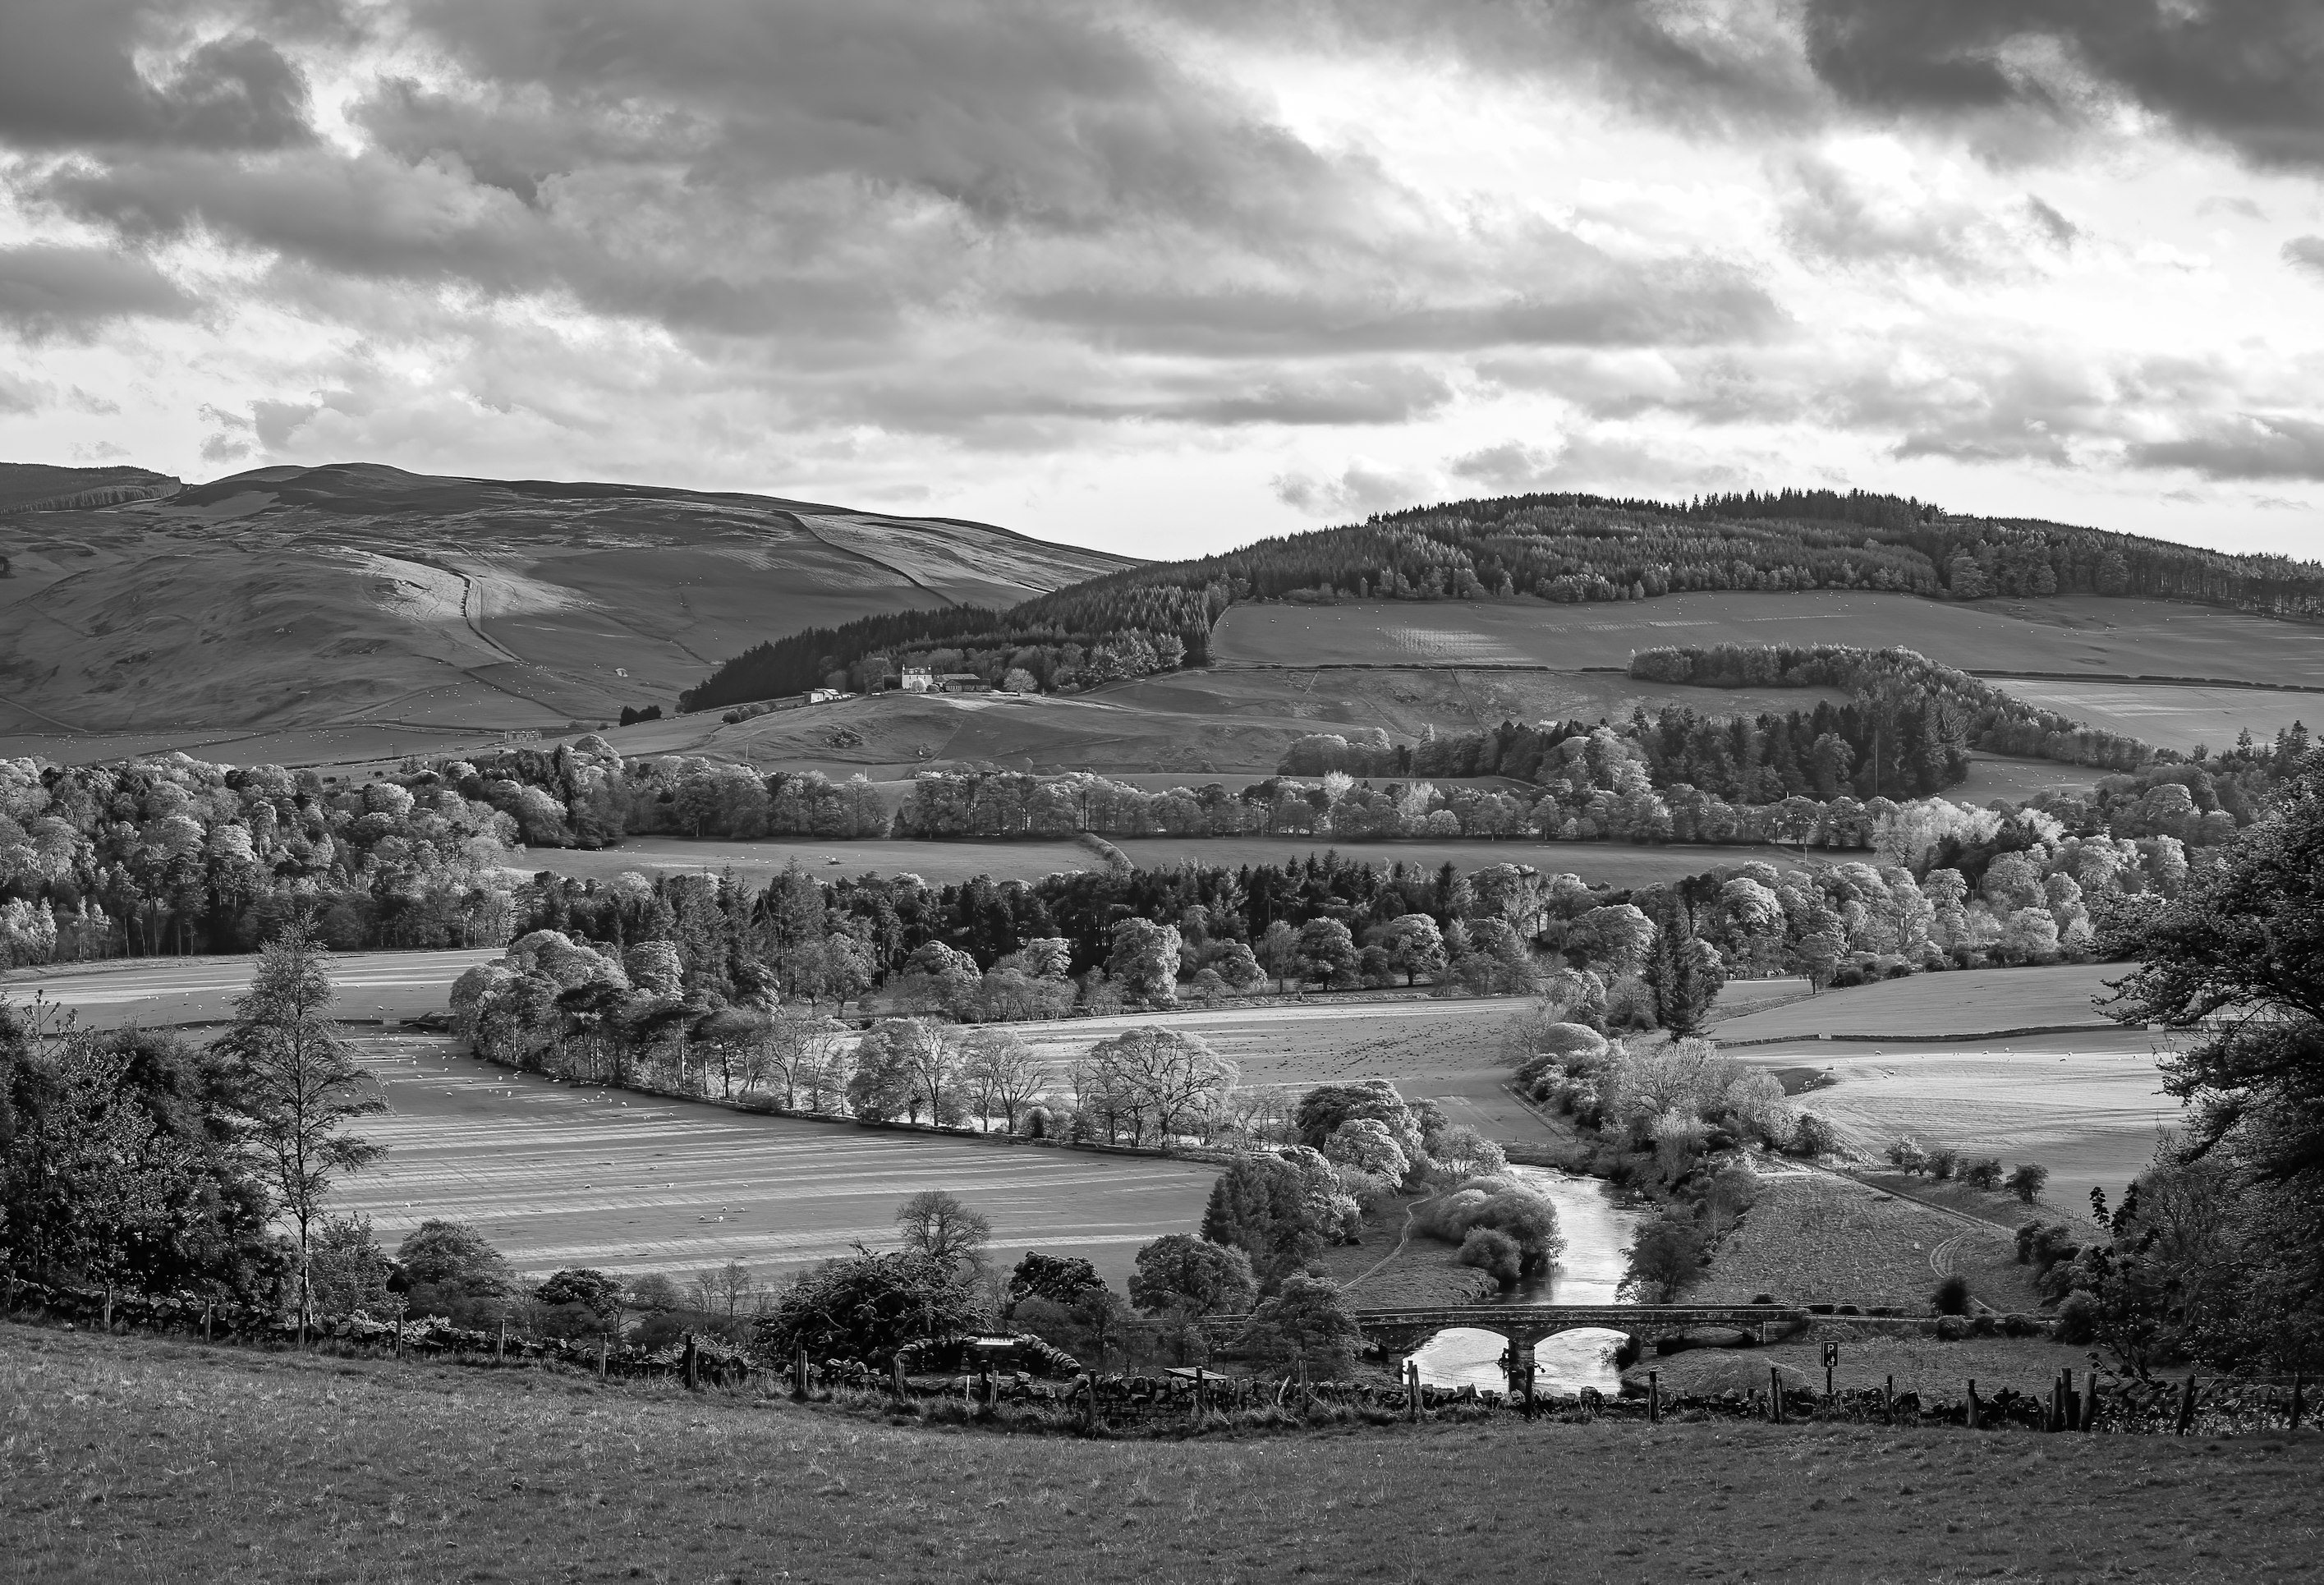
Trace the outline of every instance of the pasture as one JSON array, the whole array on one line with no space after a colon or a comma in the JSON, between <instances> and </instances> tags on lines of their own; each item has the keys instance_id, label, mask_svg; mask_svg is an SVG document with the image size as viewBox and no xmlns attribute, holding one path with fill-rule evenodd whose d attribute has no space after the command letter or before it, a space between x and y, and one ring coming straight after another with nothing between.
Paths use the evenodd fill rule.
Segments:
<instances>
[{"instance_id":1,"label":"pasture","mask_svg":"<svg viewBox=\"0 0 2324 1585\"><path fill-rule=\"evenodd\" d=\"M1244 1085L1296 1092L1320 1083L1386 1078L1407 1097L1437 1099L1456 1121L1469 1122L1490 1138L1505 1141L1545 1142L1563 1137L1507 1092L1508 1070L1502 1055L1502 1032L1525 1004L1513 999L1382 1000L1367 997L1331 1001L1289 1001L1256 1007L1062 1020L1011 1026L1059 1074L1094 1043L1137 1026L1161 1025L1197 1035L1239 1066Z\"/></svg>"},{"instance_id":2,"label":"pasture","mask_svg":"<svg viewBox=\"0 0 2324 1585\"><path fill-rule=\"evenodd\" d=\"M1467 602L1346 602L1333 606L1239 604L1218 621L1213 651L1221 663L1286 666L1536 666L1566 672L1587 667L1624 667L1636 650L1669 645L1840 643L1876 648L1901 644L1953 667L2006 671L2070 671L2099 676L2164 675L2324 686L2324 649L2313 626L2168 602L2089 596L1956 604L1861 590L1784 593L1719 592L1676 594L1643 602L1563 605L1525 599Z\"/></svg>"},{"instance_id":3,"label":"pasture","mask_svg":"<svg viewBox=\"0 0 2324 1585\"><path fill-rule=\"evenodd\" d=\"M2138 738L2156 746L2186 751L2202 744L2216 752L2231 747L2244 730L2263 742L2298 722L2324 724L2324 694L2122 681L2070 682L2034 677L1996 677L1994 682L2023 700L2101 729Z\"/></svg>"},{"instance_id":4,"label":"pasture","mask_svg":"<svg viewBox=\"0 0 2324 1585\"><path fill-rule=\"evenodd\" d=\"M1740 1303L1766 1291L1791 1303L1854 1304L1862 1308L1890 1305L1909 1313L1928 1313L1930 1294L1943 1276L1959 1274L1969 1280L1974 1296L2003 1312L2030 1312L2039 1304L2028 1268L2015 1264L2013 1235L1999 1227L1978 1223L1818 1169L1763 1167L1757 1200L1740 1225L1726 1238L1690 1298L1702 1302Z\"/></svg>"},{"instance_id":5,"label":"pasture","mask_svg":"<svg viewBox=\"0 0 2324 1585\"><path fill-rule=\"evenodd\" d=\"M2006 1164L2034 1161L2052 1171L2046 1198L2069 1214L2079 1214L2093 1185L2113 1196L2150 1163L2163 1130L2180 1127L2182 1109L2162 1091L2158 1038L2133 1031L2105 1030L1979 1042L1897 1045L1832 1041L1730 1050L1730 1055L1767 1070L1805 1066L1829 1072L1835 1083L1795 1096L1794 1104L1831 1123L1853 1156L1875 1162L1899 1136L1956 1147L1968 1156L1997 1156Z\"/></svg>"},{"instance_id":6,"label":"pasture","mask_svg":"<svg viewBox=\"0 0 2324 1585\"><path fill-rule=\"evenodd\" d=\"M846 1252L854 1243L891 1244L896 1205L920 1189L950 1189L993 1220L995 1257L1010 1265L1028 1249L1088 1258L1113 1282L1125 1280L1137 1248L1164 1234L1197 1225L1215 1168L1190 1162L945 1138L832 1121L752 1115L704 1103L579 1088L494 1066L458 1053L447 1037L386 1035L361 1040L364 1064L379 1083L392 1113L364 1123L362 1132L390 1147L383 1162L341 1184L333 1208L370 1216L386 1245L428 1217L472 1221L521 1270L540 1275L567 1265L679 1276L738 1259L766 1281L771 1275Z\"/></svg>"},{"instance_id":7,"label":"pasture","mask_svg":"<svg viewBox=\"0 0 2324 1585\"><path fill-rule=\"evenodd\" d=\"M516 1370L309 1357L0 1327L0 1469L13 1524L0 1577L57 1585L206 1579L361 1581L450 1579L1048 1582L1159 1585L1305 1576L1324 1580L1861 1581L2120 1578L2189 1581L2313 1579L2324 1442L2302 1438L2043 1437L1871 1426L1600 1422L1383 1426L1370 1433L1090 1442L890 1424L784 1401ZM2002 1378L2038 1391L2052 1357L2025 1354ZM1984 1364L1995 1351L1960 1344L1960 1363Z\"/></svg>"},{"instance_id":8,"label":"pasture","mask_svg":"<svg viewBox=\"0 0 2324 1585\"><path fill-rule=\"evenodd\" d=\"M120 959L13 971L0 976L0 993L22 1006L42 992L52 1002L77 1010L81 1026L108 1028L134 1022L152 1027L222 1021L232 1018L232 1002L247 990L256 958L245 955ZM452 982L470 967L499 958L501 948L436 952L380 952L337 954L332 958L332 978L340 993L332 1015L347 1020L392 1022L445 1011Z\"/></svg>"},{"instance_id":9,"label":"pasture","mask_svg":"<svg viewBox=\"0 0 2324 1585\"><path fill-rule=\"evenodd\" d=\"M2105 982L2120 979L2135 966L2122 963L2083 963L1926 973L1831 991L1773 1009L1720 1017L1713 1032L1723 1042L1773 1038L1806 1039L1848 1036L1963 1036L1998 1030L2076 1023L2107 1031L2119 1027L2093 1007L2093 999L2108 995Z\"/></svg>"}]
</instances>

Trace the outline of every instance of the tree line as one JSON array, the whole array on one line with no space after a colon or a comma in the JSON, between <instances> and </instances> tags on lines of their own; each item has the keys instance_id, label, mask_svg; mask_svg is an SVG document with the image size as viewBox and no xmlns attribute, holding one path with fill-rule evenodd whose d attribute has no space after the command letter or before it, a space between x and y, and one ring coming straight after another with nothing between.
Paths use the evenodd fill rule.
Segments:
<instances>
[{"instance_id":1,"label":"tree line","mask_svg":"<svg viewBox=\"0 0 2324 1585\"><path fill-rule=\"evenodd\" d=\"M2040 757L2073 764L2128 770L2153 759L2176 760L2178 755L2126 736L2088 727L2068 716L2030 705L1988 682L1901 648L1870 650L1847 646L1728 646L1658 648L1634 655L1628 672L1636 679L1709 687L1839 687L1851 692L1860 742L1850 746L1877 782L1886 771L1888 785L1940 775L1945 768L1919 762L1935 744L1952 756L1949 766L1954 780L1967 771L1960 744L2021 757Z\"/></svg>"},{"instance_id":2,"label":"tree line","mask_svg":"<svg viewBox=\"0 0 2324 1585\"><path fill-rule=\"evenodd\" d=\"M883 615L770 641L730 660L680 698L687 710L739 704L831 685L876 690L909 658L942 653L998 687L1015 670L1041 688L1077 687L1120 674L1133 639L1143 641L1157 664L1206 664L1210 627L1233 601L1533 597L1554 602L1633 600L1692 590L1865 588L1947 599L2080 594L2186 599L2292 618L2324 615L2324 566L2278 556L2236 556L2124 534L2030 521L1956 518L1918 501L1858 492L1784 490L1669 502L1551 493L1461 501L1375 515L1364 522L1270 538L1222 555L1128 569L1051 593L1001 613L956 607ZM1163 637L1176 640L1183 660L1163 663Z\"/></svg>"}]
</instances>

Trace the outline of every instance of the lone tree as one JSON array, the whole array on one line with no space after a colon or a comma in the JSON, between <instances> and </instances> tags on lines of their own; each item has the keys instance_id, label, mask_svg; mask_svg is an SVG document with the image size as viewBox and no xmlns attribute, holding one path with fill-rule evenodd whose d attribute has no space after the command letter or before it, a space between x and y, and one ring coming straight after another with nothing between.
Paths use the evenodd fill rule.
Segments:
<instances>
[{"instance_id":1,"label":"lone tree","mask_svg":"<svg viewBox=\"0 0 2324 1585\"><path fill-rule=\"evenodd\" d=\"M235 1019L217 1047L235 1067L237 1129L296 1234L299 1339L303 1343L313 1304L310 1231L337 1178L376 1162L386 1147L342 1130L352 1119L385 1112L385 1102L372 1091L337 1025L326 1015L335 995L328 975L329 952L302 922L263 947L250 991L235 1003Z\"/></svg>"},{"instance_id":2,"label":"lone tree","mask_svg":"<svg viewBox=\"0 0 2324 1585\"><path fill-rule=\"evenodd\" d=\"M1243 1250L1181 1233L1167 1234L1139 1250L1129 1286L1131 1301L1148 1314L1178 1312L1193 1316L1248 1310L1255 1301L1257 1286L1249 1258Z\"/></svg>"},{"instance_id":3,"label":"lone tree","mask_svg":"<svg viewBox=\"0 0 2324 1585\"><path fill-rule=\"evenodd\" d=\"M991 1221L946 1190L924 1190L905 1199L894 1217L906 1250L929 1256L950 1268L981 1267L992 1233Z\"/></svg>"},{"instance_id":4,"label":"lone tree","mask_svg":"<svg viewBox=\"0 0 2324 1585\"><path fill-rule=\"evenodd\" d=\"M1703 1233L1683 1212L1666 1211L1638 1228L1618 1292L1621 1297L1641 1303L1671 1304L1700 1276L1704 1251Z\"/></svg>"}]
</instances>

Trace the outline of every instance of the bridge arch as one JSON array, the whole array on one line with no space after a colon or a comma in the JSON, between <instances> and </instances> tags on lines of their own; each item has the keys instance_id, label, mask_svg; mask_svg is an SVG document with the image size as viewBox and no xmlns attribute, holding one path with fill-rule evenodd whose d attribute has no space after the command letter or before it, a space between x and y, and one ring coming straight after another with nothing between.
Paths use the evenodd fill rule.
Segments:
<instances>
[{"instance_id":1,"label":"bridge arch","mask_svg":"<svg viewBox=\"0 0 2324 1585\"><path fill-rule=\"evenodd\" d=\"M1370 1353L1392 1359L1410 1354L1429 1338L1450 1328L1469 1328L1497 1333L1520 1347L1529 1347L1545 1338L1574 1329L1600 1327L1634 1335L1646 1349L1663 1335L1711 1325L1754 1330L1762 1341L1773 1341L1805 1325L1809 1313L1799 1307L1770 1304L1619 1305L1502 1304L1358 1311L1352 1314ZM1247 1329L1248 1316L1216 1316L1204 1323L1216 1343L1230 1345Z\"/></svg>"},{"instance_id":2,"label":"bridge arch","mask_svg":"<svg viewBox=\"0 0 2324 1585\"><path fill-rule=\"evenodd\" d=\"M1560 1332L1584 1328L1601 1328L1636 1336L1641 1347L1649 1347L1662 1335L1704 1326L1729 1326L1757 1331L1765 1341L1805 1322L1806 1312L1779 1305L1508 1305L1359 1312L1353 1316L1371 1351L1391 1357L1411 1354L1429 1338L1449 1328L1462 1327L1497 1333L1517 1346L1527 1348Z\"/></svg>"},{"instance_id":3,"label":"bridge arch","mask_svg":"<svg viewBox=\"0 0 2324 1585\"><path fill-rule=\"evenodd\" d=\"M1406 1356L1418 1365L1423 1381L1433 1387L1500 1391L1514 1386L1512 1366L1520 1373L1529 1367L1541 1391L1569 1394L1590 1387L1609 1394L1618 1390L1618 1374L1632 1340L1628 1332L1593 1326L1578 1326L1554 1331L1532 1341L1522 1341L1503 1332L1474 1327L1448 1327L1415 1341Z\"/></svg>"}]
</instances>

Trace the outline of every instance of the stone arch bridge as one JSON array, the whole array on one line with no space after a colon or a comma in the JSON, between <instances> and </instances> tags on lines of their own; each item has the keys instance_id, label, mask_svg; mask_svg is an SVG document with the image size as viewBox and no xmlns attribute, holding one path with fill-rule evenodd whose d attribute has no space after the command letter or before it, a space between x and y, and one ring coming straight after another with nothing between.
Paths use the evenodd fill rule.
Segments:
<instances>
[{"instance_id":1,"label":"stone arch bridge","mask_svg":"<svg viewBox=\"0 0 2324 1585\"><path fill-rule=\"evenodd\" d=\"M1391 1356L1413 1352L1434 1334L1452 1328L1468 1328L1499 1334L1522 1349L1559 1332L1585 1328L1600 1328L1632 1334L1648 1350L1660 1336L1702 1327L1732 1327L1752 1331L1765 1341L1786 1335L1809 1320L1806 1309L1781 1304L1589 1305L1513 1304L1352 1312L1369 1348ZM1216 1342L1231 1343L1247 1324L1248 1317L1212 1317L1205 1324Z\"/></svg>"}]
</instances>

